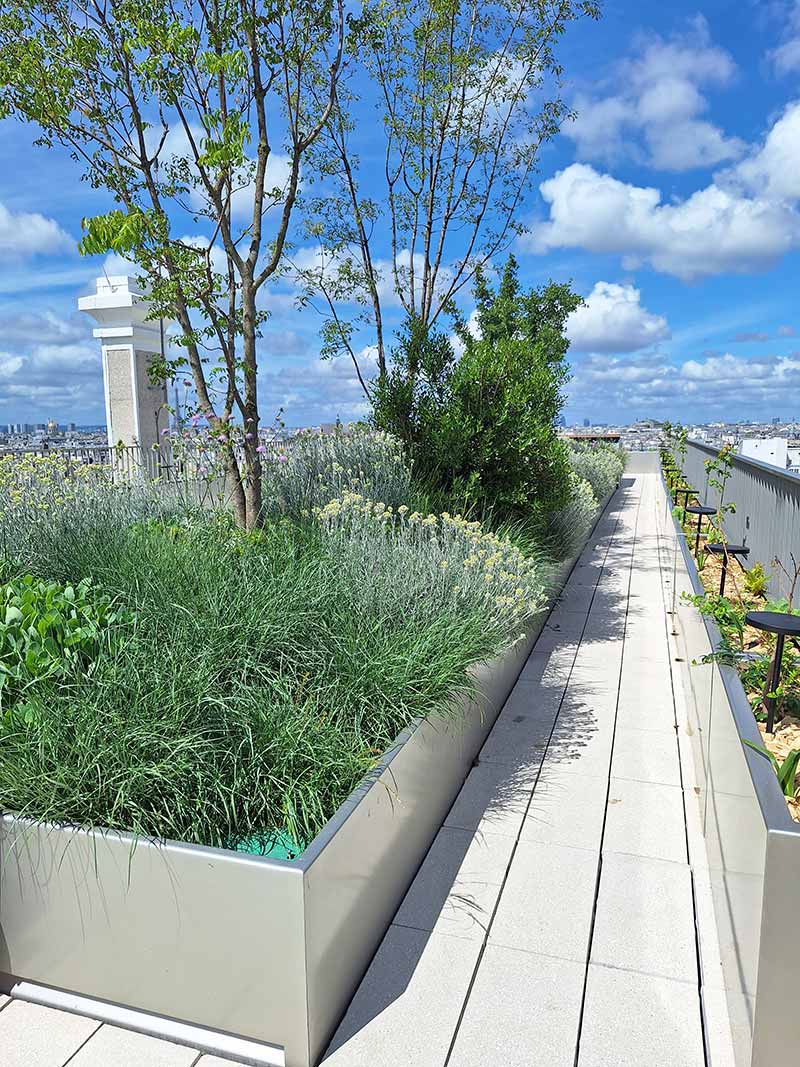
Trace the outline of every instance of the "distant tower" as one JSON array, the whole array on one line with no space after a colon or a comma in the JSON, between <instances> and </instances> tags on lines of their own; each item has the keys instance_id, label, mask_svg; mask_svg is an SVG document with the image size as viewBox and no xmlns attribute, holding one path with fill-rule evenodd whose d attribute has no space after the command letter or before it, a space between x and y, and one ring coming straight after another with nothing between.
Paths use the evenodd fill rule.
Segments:
<instances>
[{"instance_id":1,"label":"distant tower","mask_svg":"<svg viewBox=\"0 0 800 1067\"><path fill-rule=\"evenodd\" d=\"M47 423L47 433L54 434L58 432L59 426L57 421L51 417Z\"/></svg>"},{"instance_id":2,"label":"distant tower","mask_svg":"<svg viewBox=\"0 0 800 1067\"><path fill-rule=\"evenodd\" d=\"M92 316L99 324L92 333L101 342L107 425L109 445L141 446L145 455L152 454L155 446L161 445L161 431L168 427L167 394L166 383L151 384L148 372L149 364L161 353L167 322L149 321L150 303L146 296L135 287L127 276L113 276L96 279L96 294L78 299L78 307Z\"/></svg>"}]
</instances>

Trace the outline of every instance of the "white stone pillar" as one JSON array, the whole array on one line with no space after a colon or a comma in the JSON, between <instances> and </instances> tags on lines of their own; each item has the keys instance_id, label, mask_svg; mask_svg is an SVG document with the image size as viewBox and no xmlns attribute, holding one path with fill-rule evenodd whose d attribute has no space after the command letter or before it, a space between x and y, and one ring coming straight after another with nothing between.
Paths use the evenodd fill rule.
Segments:
<instances>
[{"instance_id":1,"label":"white stone pillar","mask_svg":"<svg viewBox=\"0 0 800 1067\"><path fill-rule=\"evenodd\" d=\"M98 323L92 334L101 341L107 425L109 445L138 449L140 465L155 475L166 456L161 431L169 426L166 382L151 383L148 371L150 363L162 353L162 347L167 345L166 330L170 323L160 320L147 320L151 303L127 276L97 277L96 294L78 299L78 307L92 316Z\"/></svg>"}]
</instances>

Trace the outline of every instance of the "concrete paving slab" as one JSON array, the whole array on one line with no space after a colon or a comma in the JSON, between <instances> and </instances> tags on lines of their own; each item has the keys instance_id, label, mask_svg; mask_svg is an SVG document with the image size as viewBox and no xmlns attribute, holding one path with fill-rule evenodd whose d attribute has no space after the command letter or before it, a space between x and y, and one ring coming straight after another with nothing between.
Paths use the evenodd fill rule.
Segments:
<instances>
[{"instance_id":1,"label":"concrete paving slab","mask_svg":"<svg viewBox=\"0 0 800 1067\"><path fill-rule=\"evenodd\" d=\"M678 863L686 863L688 859L683 810L682 790L675 786L611 778L603 850L669 860Z\"/></svg>"},{"instance_id":2,"label":"concrete paving slab","mask_svg":"<svg viewBox=\"0 0 800 1067\"><path fill-rule=\"evenodd\" d=\"M483 939L506 873L514 842L512 837L445 827L438 834L393 920L397 925L473 938Z\"/></svg>"},{"instance_id":3,"label":"concrete paving slab","mask_svg":"<svg viewBox=\"0 0 800 1067\"><path fill-rule=\"evenodd\" d=\"M604 852L591 949L591 962L623 969L639 971L689 982L697 982L697 958L690 868L682 864Z\"/></svg>"},{"instance_id":4,"label":"concrete paving slab","mask_svg":"<svg viewBox=\"0 0 800 1067\"><path fill-rule=\"evenodd\" d=\"M481 943L473 940L391 926L335 1035L323 1062L329 1067L436 1067L444 1063L478 958Z\"/></svg>"},{"instance_id":5,"label":"concrete paving slab","mask_svg":"<svg viewBox=\"0 0 800 1067\"><path fill-rule=\"evenodd\" d=\"M573 1067L584 980L584 966L580 963L489 945L481 961L458 1033L448 1067L532 1067L539 1064L548 1067Z\"/></svg>"},{"instance_id":6,"label":"concrete paving slab","mask_svg":"<svg viewBox=\"0 0 800 1067\"><path fill-rule=\"evenodd\" d=\"M679 786L681 785L681 774L678 756L677 738L671 745L666 739L647 730L618 726L615 733L611 772L614 777Z\"/></svg>"},{"instance_id":7,"label":"concrete paving slab","mask_svg":"<svg viewBox=\"0 0 800 1067\"><path fill-rule=\"evenodd\" d=\"M69 1067L134 1067L193 1067L199 1055L196 1049L178 1045L114 1026L103 1025L69 1062Z\"/></svg>"},{"instance_id":8,"label":"concrete paving slab","mask_svg":"<svg viewBox=\"0 0 800 1067\"><path fill-rule=\"evenodd\" d=\"M489 935L489 943L536 953L584 962L588 954L588 945L599 858L597 853L588 850L522 840L517 847Z\"/></svg>"},{"instance_id":9,"label":"concrete paving slab","mask_svg":"<svg viewBox=\"0 0 800 1067\"><path fill-rule=\"evenodd\" d=\"M607 968L590 964L578 1061L578 1067L686 1067L705 1067L701 1026L699 994L696 985L665 978Z\"/></svg>"},{"instance_id":10,"label":"concrete paving slab","mask_svg":"<svg viewBox=\"0 0 800 1067\"><path fill-rule=\"evenodd\" d=\"M601 722L596 717L593 709L588 703L578 707L574 702L565 717L560 716L552 735L543 764L549 769L557 765L563 769L593 777L608 777L613 743L613 730L606 716Z\"/></svg>"},{"instance_id":11,"label":"concrete paving slab","mask_svg":"<svg viewBox=\"0 0 800 1067\"><path fill-rule=\"evenodd\" d=\"M24 1001L13 999L0 1013L0 1061L3 1067L61 1067L88 1041L101 1025L98 1021Z\"/></svg>"},{"instance_id":12,"label":"concrete paving slab","mask_svg":"<svg viewBox=\"0 0 800 1067\"><path fill-rule=\"evenodd\" d=\"M501 763L480 763L473 768L445 820L444 825L467 830L480 830L513 837L518 835L533 789L539 769L513 768Z\"/></svg>"},{"instance_id":13,"label":"concrete paving slab","mask_svg":"<svg viewBox=\"0 0 800 1067\"><path fill-rule=\"evenodd\" d=\"M521 829L521 840L599 850L604 822L608 784L607 778L589 776L556 763L548 763L543 769L537 787Z\"/></svg>"}]
</instances>

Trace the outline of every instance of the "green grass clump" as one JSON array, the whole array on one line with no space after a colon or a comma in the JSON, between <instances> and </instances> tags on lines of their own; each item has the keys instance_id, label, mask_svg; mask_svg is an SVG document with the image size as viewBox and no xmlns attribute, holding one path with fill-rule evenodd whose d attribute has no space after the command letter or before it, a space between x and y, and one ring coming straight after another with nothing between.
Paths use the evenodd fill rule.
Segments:
<instances>
[{"instance_id":1,"label":"green grass clump","mask_svg":"<svg viewBox=\"0 0 800 1067\"><path fill-rule=\"evenodd\" d=\"M5 716L0 737L0 794L4 809L37 819L108 827L150 836L232 848L257 839L266 847L287 833L301 847L312 838L406 725L419 716L451 707L453 694L468 686L468 666L498 652L518 634L521 621L537 602L536 575L528 569L524 604L487 611L496 592L491 580L464 596L457 569L440 566L449 558L432 536L430 551L415 528L417 563L409 567L411 541L398 547L380 522L361 532L331 531L321 521L276 519L254 535L237 530L227 516L186 512L160 493L105 487L58 506L6 514L1 531L6 555L23 571L62 585L88 579L127 618L113 646L99 651L91 667L41 679L26 690L26 713Z\"/></svg>"}]
</instances>

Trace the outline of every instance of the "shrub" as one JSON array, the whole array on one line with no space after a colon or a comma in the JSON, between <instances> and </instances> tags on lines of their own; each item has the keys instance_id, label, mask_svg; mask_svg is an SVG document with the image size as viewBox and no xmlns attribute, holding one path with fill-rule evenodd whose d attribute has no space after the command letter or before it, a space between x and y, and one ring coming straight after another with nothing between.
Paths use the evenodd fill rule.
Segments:
<instances>
[{"instance_id":1,"label":"shrub","mask_svg":"<svg viewBox=\"0 0 800 1067\"><path fill-rule=\"evenodd\" d=\"M339 430L331 434L305 433L298 435L264 459L264 506L268 513L299 516L325 504L347 491L362 493L396 507L409 502L412 496L410 465L406 461L401 443L389 434L358 427L346 432Z\"/></svg>"},{"instance_id":2,"label":"shrub","mask_svg":"<svg viewBox=\"0 0 800 1067\"><path fill-rule=\"evenodd\" d=\"M569 460L571 468L576 475L590 484L596 501L600 502L613 490L619 481L625 466L625 455L622 449L607 443L593 443L571 442L569 448Z\"/></svg>"},{"instance_id":3,"label":"shrub","mask_svg":"<svg viewBox=\"0 0 800 1067\"><path fill-rule=\"evenodd\" d=\"M480 338L474 337L463 322L456 326L464 351L458 359L447 335L414 318L404 324L388 375L376 386L374 419L377 426L397 435L409 449L417 475L433 488L450 494L464 507L492 508L504 516L518 515L536 508L542 511L564 503L569 471L566 446L557 438L556 423L564 402L562 390L567 380L565 320L581 299L566 286L552 284L523 294L518 281L516 262L510 257L498 293L493 292L479 273L476 284L477 320Z\"/></svg>"},{"instance_id":4,"label":"shrub","mask_svg":"<svg viewBox=\"0 0 800 1067\"><path fill-rule=\"evenodd\" d=\"M480 607L487 624L500 640L516 637L523 622L544 607L548 570L540 558L526 557L511 541L483 529L480 523L447 513L424 516L401 505L395 516L392 508L349 492L317 512L317 519L329 535L334 537L358 575L367 559L377 574L420 597L430 598L439 611L444 603L455 611Z\"/></svg>"}]
</instances>

